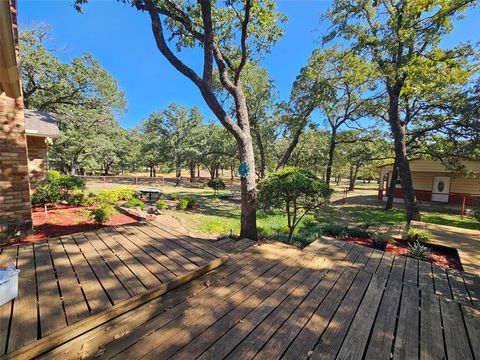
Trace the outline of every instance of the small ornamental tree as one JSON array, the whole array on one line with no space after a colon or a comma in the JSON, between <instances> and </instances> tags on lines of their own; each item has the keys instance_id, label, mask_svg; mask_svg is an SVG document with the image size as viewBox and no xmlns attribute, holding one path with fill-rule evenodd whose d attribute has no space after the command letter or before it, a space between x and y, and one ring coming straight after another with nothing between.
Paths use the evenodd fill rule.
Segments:
<instances>
[{"instance_id":1,"label":"small ornamental tree","mask_svg":"<svg viewBox=\"0 0 480 360\"><path fill-rule=\"evenodd\" d=\"M214 190L214 195L216 196L218 195L218 191L221 190L225 189L225 184L222 180L218 179L211 179L206 185Z\"/></svg>"},{"instance_id":2,"label":"small ornamental tree","mask_svg":"<svg viewBox=\"0 0 480 360\"><path fill-rule=\"evenodd\" d=\"M288 238L288 242L291 243L295 228L306 214L318 208L329 198L333 191L329 188L325 182L321 180L308 170L289 167L277 171L269 175L258 183L259 193L259 202L265 208L284 208L287 216L289 232Z\"/></svg>"}]
</instances>

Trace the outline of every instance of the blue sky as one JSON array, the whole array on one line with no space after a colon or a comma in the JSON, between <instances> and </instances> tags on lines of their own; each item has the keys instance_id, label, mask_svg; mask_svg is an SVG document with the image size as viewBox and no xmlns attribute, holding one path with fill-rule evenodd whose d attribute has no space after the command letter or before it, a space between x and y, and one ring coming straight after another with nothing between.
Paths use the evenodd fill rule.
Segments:
<instances>
[{"instance_id":1,"label":"blue sky","mask_svg":"<svg viewBox=\"0 0 480 360\"><path fill-rule=\"evenodd\" d=\"M85 52L91 53L118 81L121 88L125 91L129 110L119 118L121 126L133 127L151 112L164 108L172 101L189 106L198 106L207 118L214 118L194 85L170 66L157 49L152 35L148 16L114 0L92 0L84 7L84 14L78 14L71 5L74 0L18 0L20 26L28 25L33 22L47 23L53 26L52 40L63 52L61 57L66 61ZM326 31L326 24L320 23L320 14L328 8L330 2L317 0L278 0L278 10L288 15L288 22L284 25L285 35L276 45L271 53L262 62L275 80L282 99L288 98L292 84L301 67L305 64L313 49L319 46L318 39L321 33ZM444 42L446 46L465 40L480 41L479 23L480 9L475 9L467 14L466 18L457 24L453 33L449 34ZM196 67L200 65L191 51L185 51L179 55L191 66Z\"/></svg>"}]
</instances>

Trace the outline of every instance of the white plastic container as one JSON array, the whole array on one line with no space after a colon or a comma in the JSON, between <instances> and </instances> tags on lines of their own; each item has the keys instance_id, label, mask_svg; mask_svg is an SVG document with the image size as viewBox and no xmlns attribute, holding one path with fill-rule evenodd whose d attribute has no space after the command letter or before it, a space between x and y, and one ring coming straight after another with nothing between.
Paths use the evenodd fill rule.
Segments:
<instances>
[{"instance_id":1,"label":"white plastic container","mask_svg":"<svg viewBox=\"0 0 480 360\"><path fill-rule=\"evenodd\" d=\"M11 263L8 268L4 269L0 269L0 306L5 304L17 297L18 293L18 275L20 271L13 266Z\"/></svg>"}]
</instances>

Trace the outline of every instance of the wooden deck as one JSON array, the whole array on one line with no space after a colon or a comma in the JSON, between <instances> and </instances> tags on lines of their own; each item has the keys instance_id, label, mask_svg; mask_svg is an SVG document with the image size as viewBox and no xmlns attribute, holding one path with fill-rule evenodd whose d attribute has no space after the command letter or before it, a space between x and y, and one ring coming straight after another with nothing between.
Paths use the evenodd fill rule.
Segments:
<instances>
[{"instance_id":1,"label":"wooden deck","mask_svg":"<svg viewBox=\"0 0 480 360\"><path fill-rule=\"evenodd\" d=\"M93 326L132 308L214 268L228 259L226 253L213 246L207 241L190 238L177 233L173 230L160 224L137 223L113 228L105 228L92 232L82 233L49 240L0 249L0 267L11 261L21 270L19 281L19 295L14 301L0 307L0 355L39 343L39 339L58 339L61 335L64 340Z\"/></svg>"},{"instance_id":2,"label":"wooden deck","mask_svg":"<svg viewBox=\"0 0 480 360\"><path fill-rule=\"evenodd\" d=\"M107 358L115 359L292 359L480 359L480 341L479 278L458 272L441 271L424 263L350 244L322 240L303 251L278 243L250 246L251 242L222 240L216 245L235 252L225 264L131 311L125 313L44 354L40 358L49 359Z\"/></svg>"}]
</instances>

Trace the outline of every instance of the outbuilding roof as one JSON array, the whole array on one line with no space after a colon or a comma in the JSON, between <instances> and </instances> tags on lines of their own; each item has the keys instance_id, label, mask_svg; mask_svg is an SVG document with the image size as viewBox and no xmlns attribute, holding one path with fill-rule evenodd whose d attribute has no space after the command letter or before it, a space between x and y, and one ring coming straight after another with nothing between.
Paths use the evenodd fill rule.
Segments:
<instances>
[{"instance_id":1,"label":"outbuilding roof","mask_svg":"<svg viewBox=\"0 0 480 360\"><path fill-rule=\"evenodd\" d=\"M26 135L31 136L43 137L58 138L60 134L56 119L55 119L53 114L43 111L29 110L25 110L25 121Z\"/></svg>"}]
</instances>

